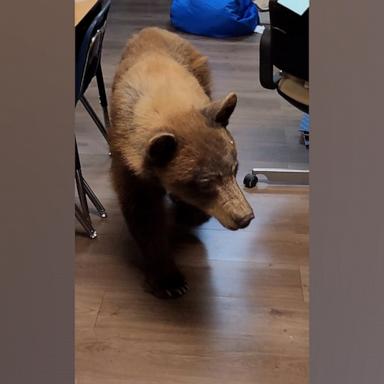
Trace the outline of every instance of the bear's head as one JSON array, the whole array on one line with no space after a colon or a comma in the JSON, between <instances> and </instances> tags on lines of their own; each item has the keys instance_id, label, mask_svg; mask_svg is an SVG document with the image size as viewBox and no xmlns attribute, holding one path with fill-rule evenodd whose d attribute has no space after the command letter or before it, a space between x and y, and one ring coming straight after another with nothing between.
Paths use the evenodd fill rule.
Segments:
<instances>
[{"instance_id":1,"label":"bear's head","mask_svg":"<svg viewBox=\"0 0 384 384\"><path fill-rule=\"evenodd\" d=\"M204 107L174 116L167 122L167 126L160 129L148 141L146 152L146 164L153 172L167 191L179 199L200 209L209 215L214 217L225 227L232 230L246 227L254 217L252 209L245 197L236 180L238 165L235 141L227 129L228 121L237 104L237 97L235 93L231 93L223 99L210 103Z\"/></svg>"}]
</instances>

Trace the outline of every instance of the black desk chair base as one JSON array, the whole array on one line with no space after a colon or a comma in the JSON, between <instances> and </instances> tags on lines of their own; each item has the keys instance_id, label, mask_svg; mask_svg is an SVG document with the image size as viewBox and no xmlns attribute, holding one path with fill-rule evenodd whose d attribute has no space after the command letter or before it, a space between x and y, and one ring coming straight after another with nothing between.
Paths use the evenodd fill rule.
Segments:
<instances>
[{"instance_id":1,"label":"black desk chair base","mask_svg":"<svg viewBox=\"0 0 384 384\"><path fill-rule=\"evenodd\" d=\"M285 185L301 185L305 186L309 185L309 170L282 169L272 168L254 168L251 173L246 175L243 181L245 187L250 188L254 188L260 180L262 176L267 179L268 183L272 184Z\"/></svg>"}]
</instances>

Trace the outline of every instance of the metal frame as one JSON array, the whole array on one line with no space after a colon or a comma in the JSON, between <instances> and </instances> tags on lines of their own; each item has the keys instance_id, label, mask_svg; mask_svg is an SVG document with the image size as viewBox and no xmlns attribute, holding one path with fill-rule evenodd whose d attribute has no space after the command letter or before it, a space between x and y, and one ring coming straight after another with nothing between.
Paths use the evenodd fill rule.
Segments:
<instances>
[{"instance_id":1,"label":"metal frame","mask_svg":"<svg viewBox=\"0 0 384 384\"><path fill-rule=\"evenodd\" d=\"M82 94L79 99L92 119L95 123L99 130L102 134L108 144L109 144L108 135L108 130L110 126L110 122L107 99L104 80L101 65L101 59L100 55L99 55L96 73L96 77L99 94L99 102L101 106L103 111L104 125L103 124L90 104L84 95L85 91ZM101 48L105 33L106 21L101 28L97 30L94 36L92 37L90 46L89 46L85 63L84 67L85 69L82 78L80 88L82 90L87 68L92 50L97 42Z\"/></svg>"},{"instance_id":2,"label":"metal frame","mask_svg":"<svg viewBox=\"0 0 384 384\"><path fill-rule=\"evenodd\" d=\"M303 185L309 185L309 170L282 169L274 168L252 168L252 175L259 177L260 175L265 176L270 183L280 184Z\"/></svg>"},{"instance_id":3,"label":"metal frame","mask_svg":"<svg viewBox=\"0 0 384 384\"><path fill-rule=\"evenodd\" d=\"M75 214L77 219L83 227L89 236L89 237L93 239L97 237L97 233L92 224L87 200L87 196L96 209L98 213L101 218L106 218L107 216L105 209L101 203L84 178L82 174L81 166L76 139L75 140L75 177L76 185L80 204L80 208L76 203L75 206Z\"/></svg>"},{"instance_id":4,"label":"metal frame","mask_svg":"<svg viewBox=\"0 0 384 384\"><path fill-rule=\"evenodd\" d=\"M102 134L109 146L108 133L110 122L107 99L103 75L101 65L101 50L105 32L106 19L102 26L98 29L92 37L89 45L87 48L86 58L81 76L81 81L78 90L80 94L76 93L76 104L79 99L86 110ZM75 204L75 216L91 239L97 238L97 233L93 226L90 216L87 198L89 199L96 209L101 218L106 218L107 214L103 206L84 178L82 174L81 166L77 143L75 137L75 179L80 205ZM87 72L90 68L91 59L95 59L96 66L92 68L96 72L90 72L88 77L89 81L96 77L99 94L99 101L103 111L104 125L84 95L86 89L83 89L85 80L87 75Z\"/></svg>"}]
</instances>

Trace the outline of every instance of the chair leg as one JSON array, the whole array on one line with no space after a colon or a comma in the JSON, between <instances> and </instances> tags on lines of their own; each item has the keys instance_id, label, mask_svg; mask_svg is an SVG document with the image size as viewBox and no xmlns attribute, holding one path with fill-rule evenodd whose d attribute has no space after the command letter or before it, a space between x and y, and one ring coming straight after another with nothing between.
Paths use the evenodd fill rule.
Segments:
<instances>
[{"instance_id":1,"label":"chair leg","mask_svg":"<svg viewBox=\"0 0 384 384\"><path fill-rule=\"evenodd\" d=\"M83 215L80 208L75 203L75 214L76 218L80 223L83 227L84 229L87 233L90 238L93 239L97 237L97 233L95 229L94 229L92 225Z\"/></svg>"},{"instance_id":2,"label":"chair leg","mask_svg":"<svg viewBox=\"0 0 384 384\"><path fill-rule=\"evenodd\" d=\"M91 222L88 205L83 181L84 179L82 175L81 167L78 150L77 143L75 140L75 180L81 207L83 214L88 222L91 223Z\"/></svg>"},{"instance_id":3,"label":"chair leg","mask_svg":"<svg viewBox=\"0 0 384 384\"><path fill-rule=\"evenodd\" d=\"M88 184L85 180L82 174L80 161L77 144L75 139L75 177L76 185L80 202L81 209L75 204L75 211L77 220L81 223L87 233L92 239L96 237L97 233L93 227L92 222L90 216L88 204L87 199L87 195L91 201L94 205L98 212L100 216L104 218L107 217L106 211Z\"/></svg>"},{"instance_id":4,"label":"chair leg","mask_svg":"<svg viewBox=\"0 0 384 384\"><path fill-rule=\"evenodd\" d=\"M107 214L105 209L97 197L88 184L84 178L82 179L84 188L86 194L89 198L97 210L100 216L100 217L105 218L107 217Z\"/></svg>"},{"instance_id":5,"label":"chair leg","mask_svg":"<svg viewBox=\"0 0 384 384\"><path fill-rule=\"evenodd\" d=\"M87 233L90 238L94 239L97 235L96 231L93 227L90 216L84 187L82 181L81 170L76 170L76 174L75 177L77 189L81 207L81 210L75 203L75 211L76 217Z\"/></svg>"},{"instance_id":6,"label":"chair leg","mask_svg":"<svg viewBox=\"0 0 384 384\"><path fill-rule=\"evenodd\" d=\"M109 143L108 139L108 135L106 130L103 124L97 115L84 95L80 97L80 100L83 105L95 123L99 130L102 134L107 142L108 143Z\"/></svg>"},{"instance_id":7,"label":"chair leg","mask_svg":"<svg viewBox=\"0 0 384 384\"><path fill-rule=\"evenodd\" d=\"M106 129L108 133L108 131L110 127L110 121L108 109L108 103L105 89L105 85L102 70L101 65L99 65L96 75L97 82L99 93L99 98L101 107L102 106L104 118L105 126Z\"/></svg>"}]
</instances>

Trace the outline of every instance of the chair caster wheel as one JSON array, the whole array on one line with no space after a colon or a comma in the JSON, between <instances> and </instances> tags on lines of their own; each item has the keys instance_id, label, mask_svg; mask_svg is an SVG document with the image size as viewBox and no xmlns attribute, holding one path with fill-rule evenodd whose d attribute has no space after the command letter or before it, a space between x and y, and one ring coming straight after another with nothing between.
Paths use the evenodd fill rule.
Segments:
<instances>
[{"instance_id":1,"label":"chair caster wheel","mask_svg":"<svg viewBox=\"0 0 384 384\"><path fill-rule=\"evenodd\" d=\"M245 176L243 182L245 187L250 188L251 188L255 187L258 181L258 177L255 175L250 173Z\"/></svg>"}]
</instances>

